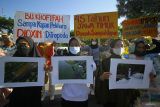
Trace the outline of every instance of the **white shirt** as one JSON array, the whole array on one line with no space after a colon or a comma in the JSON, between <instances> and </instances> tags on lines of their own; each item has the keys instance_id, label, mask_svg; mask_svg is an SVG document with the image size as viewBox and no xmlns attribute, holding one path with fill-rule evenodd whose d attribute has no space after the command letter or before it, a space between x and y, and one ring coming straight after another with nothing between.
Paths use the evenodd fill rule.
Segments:
<instances>
[{"instance_id":1,"label":"white shirt","mask_svg":"<svg viewBox=\"0 0 160 107\"><path fill-rule=\"evenodd\" d=\"M62 98L69 101L84 101L88 100L88 95L90 91L89 86L88 88L87 84L78 84L74 83L76 84L64 84L62 88ZM93 63L91 65L93 69L91 70L95 71L96 70L96 66L93 60Z\"/></svg>"},{"instance_id":2,"label":"white shirt","mask_svg":"<svg viewBox=\"0 0 160 107\"><path fill-rule=\"evenodd\" d=\"M136 59L136 56L134 54L130 54L129 57L129 59ZM153 64L152 65L152 69L151 73L155 74L156 76L156 74ZM141 60L151 60L151 58L144 56L144 59Z\"/></svg>"}]
</instances>

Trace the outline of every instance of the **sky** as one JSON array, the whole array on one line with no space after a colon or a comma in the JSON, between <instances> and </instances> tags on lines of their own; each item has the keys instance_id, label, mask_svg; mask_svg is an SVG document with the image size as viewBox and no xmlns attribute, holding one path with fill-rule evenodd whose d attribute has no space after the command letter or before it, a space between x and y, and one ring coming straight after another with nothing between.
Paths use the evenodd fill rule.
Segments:
<instances>
[{"instance_id":1,"label":"sky","mask_svg":"<svg viewBox=\"0 0 160 107\"><path fill-rule=\"evenodd\" d=\"M96 13L106 12L110 12L117 11L116 4L117 3L116 0L0 0L0 16L2 16L14 18L14 15L16 11L22 11L38 13L44 13L62 15L70 15L70 28L71 30L74 29L74 15L79 14ZM120 23L125 19L123 18L121 18L117 21Z\"/></svg>"}]
</instances>

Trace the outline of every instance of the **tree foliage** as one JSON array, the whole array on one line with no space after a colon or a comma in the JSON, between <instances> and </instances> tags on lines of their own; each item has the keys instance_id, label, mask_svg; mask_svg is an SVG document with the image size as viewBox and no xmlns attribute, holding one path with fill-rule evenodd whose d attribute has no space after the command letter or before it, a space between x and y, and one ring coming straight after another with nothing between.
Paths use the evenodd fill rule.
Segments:
<instances>
[{"instance_id":1,"label":"tree foliage","mask_svg":"<svg viewBox=\"0 0 160 107\"><path fill-rule=\"evenodd\" d=\"M128 18L129 19L141 17L146 16L159 16L160 18L160 0L117 0L117 5L119 16L119 17L123 16Z\"/></svg>"},{"instance_id":2,"label":"tree foliage","mask_svg":"<svg viewBox=\"0 0 160 107\"><path fill-rule=\"evenodd\" d=\"M3 29L7 29L9 33L12 33L13 28L14 24L14 20L13 19L9 17L10 18L2 17L0 15L0 31Z\"/></svg>"}]
</instances>

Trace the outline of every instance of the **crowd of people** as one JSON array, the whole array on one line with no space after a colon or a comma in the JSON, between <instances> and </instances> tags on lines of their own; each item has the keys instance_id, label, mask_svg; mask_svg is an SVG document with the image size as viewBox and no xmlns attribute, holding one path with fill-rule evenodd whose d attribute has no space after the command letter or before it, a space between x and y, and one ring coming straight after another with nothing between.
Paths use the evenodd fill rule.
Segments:
<instances>
[{"instance_id":1,"label":"crowd of people","mask_svg":"<svg viewBox=\"0 0 160 107\"><path fill-rule=\"evenodd\" d=\"M45 84L49 83L49 89L50 99L52 100L54 99L55 87L51 82L51 73L53 68L51 60L51 57L58 56L80 56L83 51L87 51L89 56L93 56L93 62L90 64L92 65L93 77L94 82L88 88L87 84L63 84L61 95L61 107L88 107L88 96L92 90L98 104L103 104L103 107L133 107L136 103L138 98L140 98L144 95L146 91L149 92L153 92L154 95L160 95L160 87L157 81L158 80L160 71L154 68L157 64L154 56L159 56L160 50L160 42L155 39L151 39L152 43L150 44L147 43L145 38L136 39L125 41L121 39L114 39L108 44L107 48L101 45L97 39L93 39L90 41L90 45L82 47L80 39L76 37L73 37L69 40L68 47L63 50L62 49L58 49L55 42L36 43L29 37L19 37L15 43L11 40L9 35L5 33L1 37L2 43L0 47L0 57L6 56L19 57L44 57L46 60L44 65L45 77L45 82L44 86L21 87L11 88L13 87L1 88L0 91L0 107L41 107L41 102L45 97ZM148 77L150 78L150 88L144 91L137 89L117 89L109 90L109 79L112 74L110 70L111 58L125 59L148 60L153 60L153 68ZM103 51L105 58L100 56ZM154 48L151 47L154 46Z\"/></svg>"}]
</instances>

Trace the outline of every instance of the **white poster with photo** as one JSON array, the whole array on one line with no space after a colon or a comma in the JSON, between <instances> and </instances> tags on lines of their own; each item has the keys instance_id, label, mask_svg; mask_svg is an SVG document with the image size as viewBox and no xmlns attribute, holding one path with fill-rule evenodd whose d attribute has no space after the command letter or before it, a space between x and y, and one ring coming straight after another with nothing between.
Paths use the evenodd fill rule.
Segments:
<instances>
[{"instance_id":1,"label":"white poster with photo","mask_svg":"<svg viewBox=\"0 0 160 107\"><path fill-rule=\"evenodd\" d=\"M68 42L70 38L70 16L68 15L59 15L53 14L37 13L27 12L17 11L15 15L14 22L14 37L15 41L19 36L28 36L32 38L35 42L40 42L49 41L53 42L54 41L58 43L68 43Z\"/></svg>"},{"instance_id":2,"label":"white poster with photo","mask_svg":"<svg viewBox=\"0 0 160 107\"><path fill-rule=\"evenodd\" d=\"M111 74L112 74L109 79L109 89L145 89L149 88L149 75L152 71L153 67L153 62L150 60L133 60L117 59L113 59L115 58L111 59L111 63L110 70Z\"/></svg>"},{"instance_id":3,"label":"white poster with photo","mask_svg":"<svg viewBox=\"0 0 160 107\"><path fill-rule=\"evenodd\" d=\"M44 65L45 61L44 58L40 58L26 57L0 57L0 88L9 87L21 87L38 86L43 86L44 84Z\"/></svg>"},{"instance_id":4,"label":"white poster with photo","mask_svg":"<svg viewBox=\"0 0 160 107\"><path fill-rule=\"evenodd\" d=\"M61 57L52 57L52 66L55 66L53 67L52 78L52 84L67 83L93 83L93 57L91 56L63 56Z\"/></svg>"}]
</instances>

